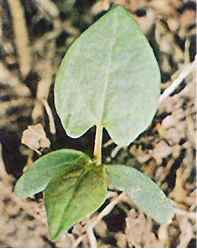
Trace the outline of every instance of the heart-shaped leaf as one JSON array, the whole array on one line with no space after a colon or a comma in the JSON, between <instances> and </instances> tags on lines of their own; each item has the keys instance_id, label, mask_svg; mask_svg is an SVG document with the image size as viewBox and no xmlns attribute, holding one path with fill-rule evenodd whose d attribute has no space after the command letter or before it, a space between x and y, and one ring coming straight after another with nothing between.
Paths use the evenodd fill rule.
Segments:
<instances>
[{"instance_id":1,"label":"heart-shaped leaf","mask_svg":"<svg viewBox=\"0 0 197 249\"><path fill-rule=\"evenodd\" d=\"M82 169L73 171L68 174L67 171L64 170L55 175L44 192L45 194L45 203L46 207L51 239L54 241L66 230L67 230L73 225L77 222L84 218L87 214L91 213L97 210L102 204L105 201L107 193L107 187L106 178L103 166L86 166Z\"/></svg>"},{"instance_id":2,"label":"heart-shaped leaf","mask_svg":"<svg viewBox=\"0 0 197 249\"><path fill-rule=\"evenodd\" d=\"M65 168L68 172L75 169L81 168L85 163L91 161L88 155L79 151L75 150L67 149L61 149L63 150L58 150L47 154L40 158L29 167L20 178L17 182L15 188L15 194L21 198L25 198L29 196L33 195L44 190L54 175Z\"/></svg>"},{"instance_id":3,"label":"heart-shaped leaf","mask_svg":"<svg viewBox=\"0 0 197 249\"><path fill-rule=\"evenodd\" d=\"M108 177L114 186L118 189L122 191L124 190L130 198L148 214L159 223L167 223L171 217L173 213L173 208L169 201L161 189L148 177L139 171L134 168L123 165L106 165L106 173Z\"/></svg>"},{"instance_id":4,"label":"heart-shaped leaf","mask_svg":"<svg viewBox=\"0 0 197 249\"><path fill-rule=\"evenodd\" d=\"M55 104L63 125L68 135L74 138L80 137L84 133L93 125L102 126L107 129L114 142L120 145L127 145L135 139L141 132L145 130L150 123L157 109L158 100L160 93L160 72L153 51L138 25L129 12L121 6L116 6L86 30L72 45L69 49L62 62L56 78L55 87Z\"/></svg>"}]
</instances>

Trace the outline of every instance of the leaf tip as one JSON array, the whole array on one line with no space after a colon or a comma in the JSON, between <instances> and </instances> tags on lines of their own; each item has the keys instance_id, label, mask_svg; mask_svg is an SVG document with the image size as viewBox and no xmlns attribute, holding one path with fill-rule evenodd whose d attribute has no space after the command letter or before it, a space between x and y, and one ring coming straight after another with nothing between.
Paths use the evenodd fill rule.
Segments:
<instances>
[{"instance_id":1,"label":"leaf tip","mask_svg":"<svg viewBox=\"0 0 197 249\"><path fill-rule=\"evenodd\" d=\"M169 224L171 222L174 212L174 208L171 204L169 201L168 206L165 207L164 205L163 209L163 213L156 217L153 217L155 221L159 222L157 223L165 224Z\"/></svg>"}]
</instances>

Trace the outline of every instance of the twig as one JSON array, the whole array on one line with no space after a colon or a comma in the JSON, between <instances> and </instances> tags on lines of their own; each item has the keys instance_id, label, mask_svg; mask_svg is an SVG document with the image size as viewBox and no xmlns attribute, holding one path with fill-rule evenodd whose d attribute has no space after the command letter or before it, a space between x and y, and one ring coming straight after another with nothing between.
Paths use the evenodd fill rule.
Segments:
<instances>
[{"instance_id":1,"label":"twig","mask_svg":"<svg viewBox=\"0 0 197 249\"><path fill-rule=\"evenodd\" d=\"M112 156L110 157L115 158L119 151L123 148L124 148L124 146L120 146L118 145L112 150L111 155Z\"/></svg>"},{"instance_id":2,"label":"twig","mask_svg":"<svg viewBox=\"0 0 197 249\"><path fill-rule=\"evenodd\" d=\"M98 216L89 221L87 225L84 227L84 231L86 230L87 232L88 233L84 234L77 239L74 243L72 247L75 248L79 245L85 236L88 236L91 248L95 248L97 247L96 243L97 245L96 239L93 232L93 229L103 217L110 213L111 211L114 207L116 205L126 196L125 192L122 192L120 195L115 198L100 212Z\"/></svg>"},{"instance_id":3,"label":"twig","mask_svg":"<svg viewBox=\"0 0 197 249\"><path fill-rule=\"evenodd\" d=\"M181 215L182 216L186 216L191 219L196 220L197 219L196 214L196 212L190 212L183 210L179 208L175 208L174 210L175 214Z\"/></svg>"},{"instance_id":4,"label":"twig","mask_svg":"<svg viewBox=\"0 0 197 249\"><path fill-rule=\"evenodd\" d=\"M87 225L83 229L87 231L87 233L79 237L75 242L73 246L73 247L77 247L77 246L83 239L85 235L87 235L89 238L89 240L91 248L96 248L96 243L97 245L96 239L94 235L93 230L94 228L103 217L109 214L114 207L115 206L126 196L125 192L122 192L120 195L115 198L100 212L98 216L89 221Z\"/></svg>"},{"instance_id":5,"label":"twig","mask_svg":"<svg viewBox=\"0 0 197 249\"><path fill-rule=\"evenodd\" d=\"M15 37L15 41L16 49L18 54L20 71L22 76L25 77L29 72L31 68L31 54L29 46L29 42L28 33L27 29L26 24L23 7L20 1L20 0L10 0L6 1L8 2L13 21L13 29Z\"/></svg>"},{"instance_id":6,"label":"twig","mask_svg":"<svg viewBox=\"0 0 197 249\"><path fill-rule=\"evenodd\" d=\"M53 115L50 107L46 99L43 99L43 103L45 107L46 113L48 114L49 122L49 126L51 134L56 134L55 122L54 121Z\"/></svg>"},{"instance_id":7,"label":"twig","mask_svg":"<svg viewBox=\"0 0 197 249\"><path fill-rule=\"evenodd\" d=\"M185 66L179 75L172 83L164 92L160 97L159 99L159 103L160 103L169 96L169 95L173 93L173 92L182 82L196 67L196 58L193 62Z\"/></svg>"},{"instance_id":8,"label":"twig","mask_svg":"<svg viewBox=\"0 0 197 249\"><path fill-rule=\"evenodd\" d=\"M90 247L91 248L97 248L97 242L96 238L94 234L93 228L89 227L87 229L87 234L89 239Z\"/></svg>"},{"instance_id":9,"label":"twig","mask_svg":"<svg viewBox=\"0 0 197 249\"><path fill-rule=\"evenodd\" d=\"M83 238L87 236L87 234L84 234L82 235L74 241L74 242L71 247L74 248L75 248L82 242Z\"/></svg>"},{"instance_id":10,"label":"twig","mask_svg":"<svg viewBox=\"0 0 197 249\"><path fill-rule=\"evenodd\" d=\"M109 203L99 214L89 226L88 224L88 229L92 229L91 228L93 229L102 218L111 212L115 205L117 205L123 198L126 195L125 192L122 192L122 193Z\"/></svg>"},{"instance_id":11,"label":"twig","mask_svg":"<svg viewBox=\"0 0 197 249\"><path fill-rule=\"evenodd\" d=\"M43 12L53 18L57 18L59 14L59 11L56 5L52 1L48 0L35 0L37 4L40 11Z\"/></svg>"}]
</instances>

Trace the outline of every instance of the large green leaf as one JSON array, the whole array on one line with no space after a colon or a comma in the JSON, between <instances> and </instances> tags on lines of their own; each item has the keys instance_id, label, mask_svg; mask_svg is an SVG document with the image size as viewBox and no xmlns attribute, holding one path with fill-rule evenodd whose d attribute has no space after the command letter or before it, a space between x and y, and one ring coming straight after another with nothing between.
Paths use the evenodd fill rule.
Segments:
<instances>
[{"instance_id":1,"label":"large green leaf","mask_svg":"<svg viewBox=\"0 0 197 249\"><path fill-rule=\"evenodd\" d=\"M130 198L148 214L154 219L160 223L167 223L173 213L173 208L169 201L163 192L152 180L142 173L134 168L122 165L106 165L106 173L108 177L114 186L118 189L122 191L124 190Z\"/></svg>"},{"instance_id":2,"label":"large green leaf","mask_svg":"<svg viewBox=\"0 0 197 249\"><path fill-rule=\"evenodd\" d=\"M65 168L68 172L71 170L81 168L84 164L90 160L87 154L81 152L76 150L66 149L61 149L63 150L58 150L50 153L40 158L27 169L17 182L15 187L15 191L16 195L22 198L26 198L27 197L35 194L45 189L52 178L57 173Z\"/></svg>"},{"instance_id":3,"label":"large green leaf","mask_svg":"<svg viewBox=\"0 0 197 249\"><path fill-rule=\"evenodd\" d=\"M116 6L85 31L72 45L69 49L62 62L56 78L55 87L55 105L64 127L68 135L74 138L79 137L93 125L100 125L106 128L114 141L120 145L127 145L135 139L150 123L156 111L160 92L160 74L158 66L151 47L138 25L129 12L121 6Z\"/></svg>"},{"instance_id":4,"label":"large green leaf","mask_svg":"<svg viewBox=\"0 0 197 249\"><path fill-rule=\"evenodd\" d=\"M103 166L96 166L87 167L87 165L84 169L78 170L73 171L68 174L64 170L60 172L53 178L44 192L45 194L45 203L46 207L51 239L54 241L58 239L58 238L64 231L69 229L73 225L77 222L84 218L87 214L91 213L97 210L100 206L105 201L107 193L107 186L106 179L104 171Z\"/></svg>"}]
</instances>

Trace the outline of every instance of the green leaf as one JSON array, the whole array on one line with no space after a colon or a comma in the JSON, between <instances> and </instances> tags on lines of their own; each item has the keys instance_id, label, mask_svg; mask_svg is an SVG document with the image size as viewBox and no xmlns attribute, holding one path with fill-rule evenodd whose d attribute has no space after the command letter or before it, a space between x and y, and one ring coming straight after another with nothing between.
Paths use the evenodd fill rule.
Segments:
<instances>
[{"instance_id":1,"label":"green leaf","mask_svg":"<svg viewBox=\"0 0 197 249\"><path fill-rule=\"evenodd\" d=\"M67 133L71 137L75 138L79 137L94 125L101 125L107 129L114 142L120 145L127 145L135 139L141 132L145 130L150 123L157 109L159 94L160 96L160 74L157 62L153 53L152 49L137 23L128 11L121 6L116 6L85 31L72 45L69 49L62 62L58 72L55 84L55 103L58 114Z\"/></svg>"},{"instance_id":2,"label":"green leaf","mask_svg":"<svg viewBox=\"0 0 197 249\"><path fill-rule=\"evenodd\" d=\"M66 230L82 219L88 214L93 212L97 210L100 206L105 201L107 193L107 185L106 178L103 166L93 166L89 167L85 166L84 169L78 170L73 171L68 174L64 170L60 172L53 178L44 192L45 194L45 203L46 207L51 239L54 241Z\"/></svg>"},{"instance_id":3,"label":"green leaf","mask_svg":"<svg viewBox=\"0 0 197 249\"><path fill-rule=\"evenodd\" d=\"M71 170L80 168L83 164L91 159L86 154L76 150L66 149L61 149L63 150L58 150L50 153L40 158L29 167L20 178L17 182L15 188L15 192L18 197L23 198L27 198L27 197L35 194L44 190L54 175L65 168L68 172Z\"/></svg>"},{"instance_id":4,"label":"green leaf","mask_svg":"<svg viewBox=\"0 0 197 249\"><path fill-rule=\"evenodd\" d=\"M122 165L106 165L106 173L108 177L112 183L118 190L125 191L130 198L148 214L159 223L167 223L171 217L173 213L173 208L169 201L161 189L148 177L139 171L134 168Z\"/></svg>"}]
</instances>

